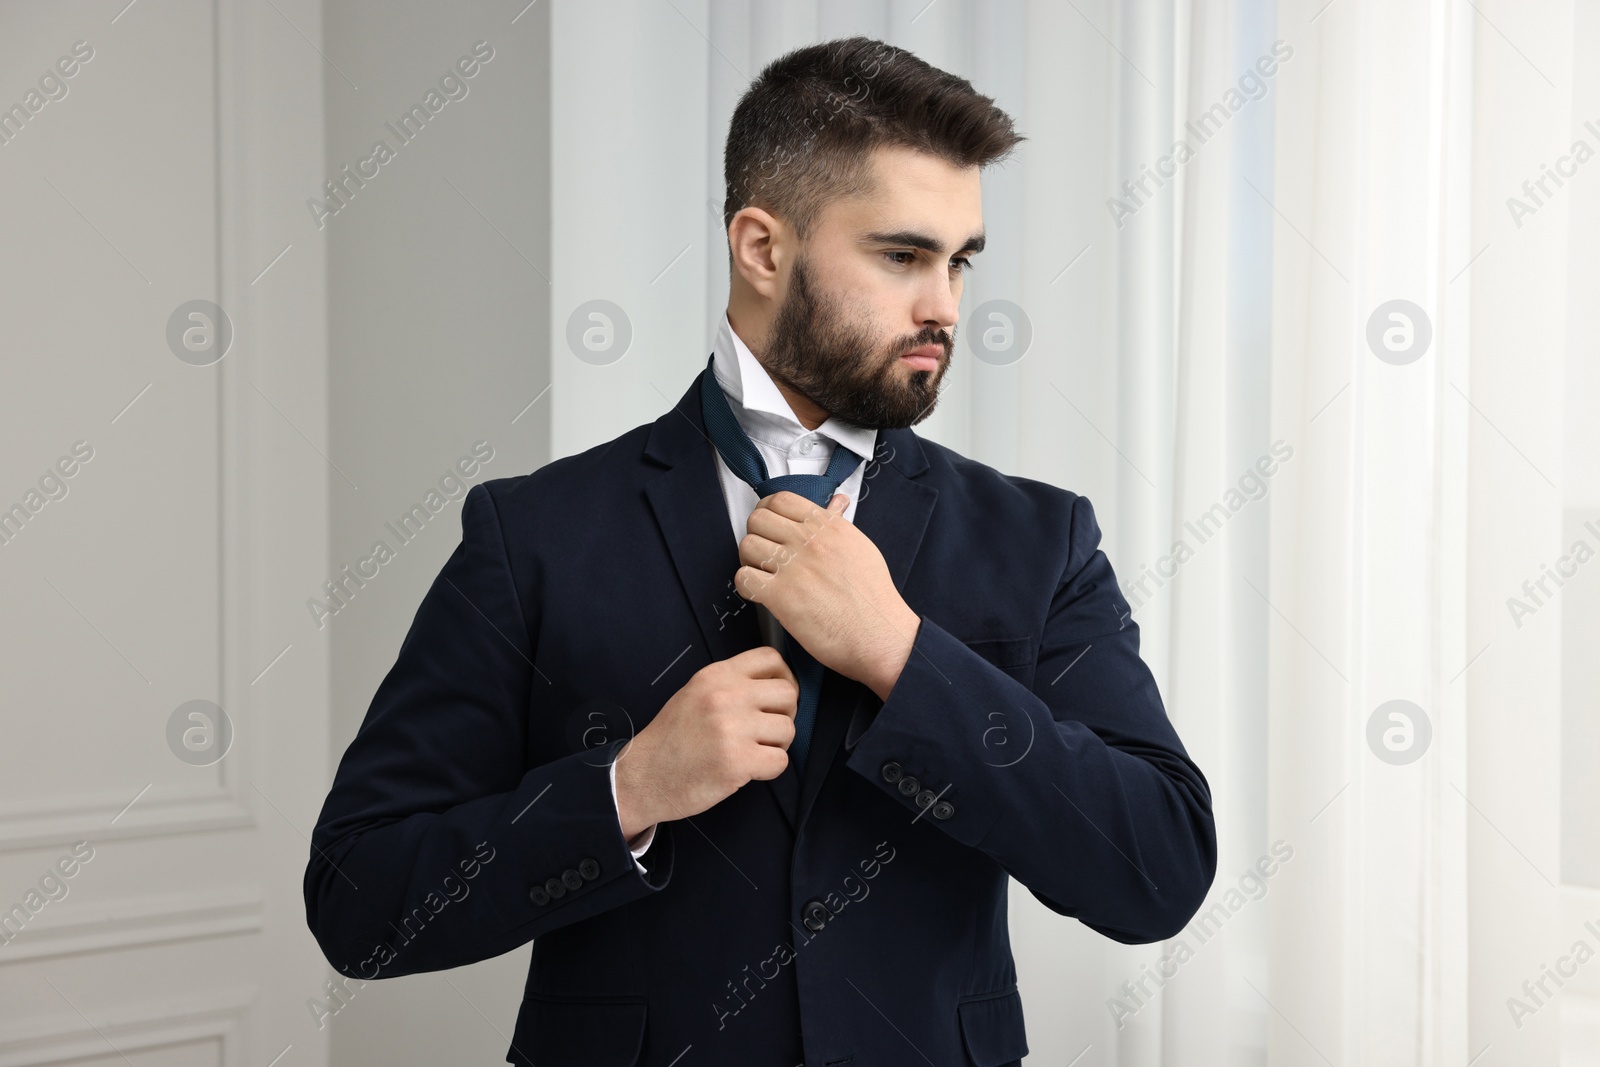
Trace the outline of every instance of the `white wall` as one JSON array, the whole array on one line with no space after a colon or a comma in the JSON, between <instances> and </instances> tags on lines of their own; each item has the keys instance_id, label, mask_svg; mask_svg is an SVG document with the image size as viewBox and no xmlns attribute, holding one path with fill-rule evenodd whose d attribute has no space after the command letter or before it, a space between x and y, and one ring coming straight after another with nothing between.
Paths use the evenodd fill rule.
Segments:
<instances>
[{"instance_id":1,"label":"white wall","mask_svg":"<svg viewBox=\"0 0 1600 1067\"><path fill-rule=\"evenodd\" d=\"M325 969L305 924L299 881L324 778L328 680L326 650L303 636L300 600L284 594L326 568L325 280L319 242L300 237L299 199L321 168L321 61L292 23L317 28L316 2L281 0L277 9L227 0L159 0L137 4L10 4L0 7L0 108L25 107L0 144L0 361L0 508L27 501L49 469L80 440L91 453L0 549L0 910L25 902L32 918L0 947L0 1063L265 1063L289 1045L316 1064L320 1038L305 1007ZM233 324L231 346L199 354L168 344L171 315L196 298L220 304ZM234 726L231 746L196 752L169 745L168 723L192 699L216 703ZM79 841L90 856L40 897L42 882Z\"/></svg>"}]
</instances>

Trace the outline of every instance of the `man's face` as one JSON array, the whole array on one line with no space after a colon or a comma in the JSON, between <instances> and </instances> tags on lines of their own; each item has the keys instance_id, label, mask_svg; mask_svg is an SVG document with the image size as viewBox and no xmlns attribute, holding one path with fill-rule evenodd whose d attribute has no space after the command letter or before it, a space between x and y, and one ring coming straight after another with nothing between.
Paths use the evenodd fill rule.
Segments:
<instances>
[{"instance_id":1,"label":"man's face","mask_svg":"<svg viewBox=\"0 0 1600 1067\"><path fill-rule=\"evenodd\" d=\"M763 362L772 377L834 416L865 427L902 428L915 425L931 413L951 357L966 260L983 247L979 168L958 168L936 157L903 148L880 148L872 154L873 191L865 197L838 199L826 206L813 233L793 260L783 301L774 318ZM903 355L927 347L923 369Z\"/></svg>"}]
</instances>

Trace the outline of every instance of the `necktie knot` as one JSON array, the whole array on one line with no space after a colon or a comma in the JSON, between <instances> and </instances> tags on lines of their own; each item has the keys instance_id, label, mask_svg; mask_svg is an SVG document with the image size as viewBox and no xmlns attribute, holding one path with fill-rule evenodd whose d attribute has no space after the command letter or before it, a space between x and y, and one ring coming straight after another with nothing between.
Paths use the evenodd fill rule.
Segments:
<instances>
[{"instance_id":1,"label":"necktie knot","mask_svg":"<svg viewBox=\"0 0 1600 1067\"><path fill-rule=\"evenodd\" d=\"M702 409L708 435L729 469L753 488L760 498L781 491L794 492L824 507L840 485L855 469L862 458L841 444L835 445L828 467L823 475L789 474L771 477L764 459L738 422L712 370L713 358L702 377Z\"/></svg>"}]
</instances>

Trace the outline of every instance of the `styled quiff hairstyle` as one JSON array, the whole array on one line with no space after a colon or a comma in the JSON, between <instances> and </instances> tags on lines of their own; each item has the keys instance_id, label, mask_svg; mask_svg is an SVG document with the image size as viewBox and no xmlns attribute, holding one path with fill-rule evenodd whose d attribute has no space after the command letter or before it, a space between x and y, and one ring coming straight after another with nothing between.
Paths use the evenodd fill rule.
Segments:
<instances>
[{"instance_id":1,"label":"styled quiff hairstyle","mask_svg":"<svg viewBox=\"0 0 1600 1067\"><path fill-rule=\"evenodd\" d=\"M801 241L809 236L827 201L871 193L870 153L879 146L899 146L926 152L959 167L984 166L1004 159L1024 137L1015 132L1012 119L966 80L927 64L911 52L859 35L803 47L772 61L746 91L733 112L723 158L726 195L723 211L724 231L741 208L757 205L793 227Z\"/></svg>"}]
</instances>

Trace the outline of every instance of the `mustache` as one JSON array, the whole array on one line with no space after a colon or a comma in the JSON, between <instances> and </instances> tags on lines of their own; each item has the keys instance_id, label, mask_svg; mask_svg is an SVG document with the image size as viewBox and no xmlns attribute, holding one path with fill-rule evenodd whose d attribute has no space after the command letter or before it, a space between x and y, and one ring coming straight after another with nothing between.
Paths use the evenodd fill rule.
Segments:
<instances>
[{"instance_id":1,"label":"mustache","mask_svg":"<svg viewBox=\"0 0 1600 1067\"><path fill-rule=\"evenodd\" d=\"M912 338L898 342L890 348L896 358L908 352L932 344L937 344L943 349L945 354L949 355L953 348L953 332L947 335L943 330L931 329Z\"/></svg>"}]
</instances>

